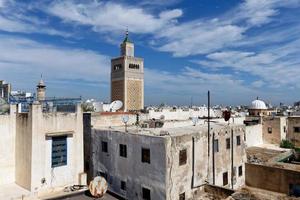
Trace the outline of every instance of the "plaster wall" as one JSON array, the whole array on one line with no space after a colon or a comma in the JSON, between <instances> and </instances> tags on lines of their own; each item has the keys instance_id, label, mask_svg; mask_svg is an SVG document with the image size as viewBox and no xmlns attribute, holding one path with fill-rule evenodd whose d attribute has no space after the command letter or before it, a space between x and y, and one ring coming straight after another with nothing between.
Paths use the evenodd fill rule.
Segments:
<instances>
[{"instance_id":1,"label":"plaster wall","mask_svg":"<svg viewBox=\"0 0 300 200\"><path fill-rule=\"evenodd\" d=\"M0 185L5 184L7 184L15 182L15 141L16 133L15 129L16 113L16 106L11 106L10 109L10 114L4 115L0 115L0 136L1 134L0 141Z\"/></svg>"},{"instance_id":2,"label":"plaster wall","mask_svg":"<svg viewBox=\"0 0 300 200\"><path fill-rule=\"evenodd\" d=\"M247 126L245 127L246 141L246 145L247 147L256 146L263 144L262 131L262 124L259 124L255 125Z\"/></svg>"},{"instance_id":3,"label":"plaster wall","mask_svg":"<svg viewBox=\"0 0 300 200\"><path fill-rule=\"evenodd\" d=\"M18 114L17 121L16 154L16 183L31 191L42 191L56 187L79 183L79 174L83 172L83 121L80 106L77 107L77 113L43 113L42 108L40 104L30 106L30 113ZM59 167L51 168L52 152L52 138L53 134L56 136L68 135L67 140L67 165Z\"/></svg>"},{"instance_id":4,"label":"plaster wall","mask_svg":"<svg viewBox=\"0 0 300 200\"><path fill-rule=\"evenodd\" d=\"M127 134L121 132L105 130L98 130L92 129L91 136L92 145L91 146L92 150L90 168L92 170L93 176L99 175L102 173L106 173L110 191L114 192L128 199L142 199L142 186L151 190L151 199L166 199L166 173L166 153L165 155L166 150L165 139L161 137L142 135ZM150 164L141 162L141 148L150 148ZM123 144L127 145L127 156L126 158L119 156L119 144ZM108 142L108 153L102 152L101 143L103 141ZM126 192L120 189L121 180L126 182Z\"/></svg>"}]
</instances>

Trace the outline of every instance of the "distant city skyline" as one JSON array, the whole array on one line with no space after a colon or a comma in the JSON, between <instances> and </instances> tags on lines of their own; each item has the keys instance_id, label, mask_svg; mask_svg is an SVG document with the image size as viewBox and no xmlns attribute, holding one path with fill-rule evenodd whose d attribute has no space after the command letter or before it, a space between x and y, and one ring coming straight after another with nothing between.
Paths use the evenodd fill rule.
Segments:
<instances>
[{"instance_id":1,"label":"distant city skyline","mask_svg":"<svg viewBox=\"0 0 300 200\"><path fill-rule=\"evenodd\" d=\"M13 90L34 91L42 73L47 87L47 96L60 96L92 98L107 102L110 100L110 59L119 55L119 45L123 41L126 29L129 28L129 37L135 44L135 55L145 59L145 105L157 105L164 103L171 105L190 105L192 96L194 105L206 104L207 91L210 90L212 95L212 104L235 105L248 105L258 96L266 102L277 106L280 102L290 104L300 100L299 90L300 64L300 20L295 17L300 15L300 0L242 0L211 0L187 1L179 0L103 1L93 0L89 1L71 0L42 1L0 0L0 78L12 84Z\"/></svg>"}]
</instances>

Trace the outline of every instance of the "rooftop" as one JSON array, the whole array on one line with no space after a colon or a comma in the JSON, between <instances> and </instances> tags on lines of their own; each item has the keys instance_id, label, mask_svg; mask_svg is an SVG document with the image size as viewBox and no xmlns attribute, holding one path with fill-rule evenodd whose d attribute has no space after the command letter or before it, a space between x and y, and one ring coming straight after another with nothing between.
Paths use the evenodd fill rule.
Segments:
<instances>
[{"instance_id":1,"label":"rooftop","mask_svg":"<svg viewBox=\"0 0 300 200\"><path fill-rule=\"evenodd\" d=\"M206 123L203 119L203 123L193 126L191 121L191 124L178 126L162 128L142 128L135 126L128 126L127 129L127 134L133 134L146 135L163 137L170 136L177 136L190 135L196 133L207 133L207 121ZM219 122L212 122L211 125L211 130L213 131L217 131L221 129L227 128L230 129L234 127L242 129L241 128L245 125L237 124L231 124ZM113 127L107 127L99 128L97 129L105 130L109 130L121 132L125 132L125 126L115 126Z\"/></svg>"}]
</instances>

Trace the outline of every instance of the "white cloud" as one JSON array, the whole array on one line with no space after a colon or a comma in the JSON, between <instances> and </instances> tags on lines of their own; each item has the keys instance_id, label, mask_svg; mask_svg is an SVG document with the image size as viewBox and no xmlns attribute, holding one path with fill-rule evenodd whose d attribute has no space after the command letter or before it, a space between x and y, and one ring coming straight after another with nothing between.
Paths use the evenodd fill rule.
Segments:
<instances>
[{"instance_id":1,"label":"white cloud","mask_svg":"<svg viewBox=\"0 0 300 200\"><path fill-rule=\"evenodd\" d=\"M61 18L65 21L69 21L77 23L83 25L88 25L93 27L93 29L99 32L117 32L124 31L127 26L131 32L138 33L153 33L158 30L169 25L174 23L174 20L182 15L182 11L178 9L163 11L160 16L156 16L149 13L143 9L139 7L130 6L124 5L118 3L110 2L96 2L96 1L85 3L78 3L74 1L56 1L49 6L48 11L51 14Z\"/></svg>"},{"instance_id":2,"label":"white cloud","mask_svg":"<svg viewBox=\"0 0 300 200\"><path fill-rule=\"evenodd\" d=\"M40 74L42 73L46 77L46 81L51 80L52 86L58 88L58 91L51 93L68 93L70 89L75 90L75 94L85 93L85 91L82 87L91 85L99 89L99 96L100 94L100 84L108 84L110 67L109 57L88 50L63 48L51 45L42 44L34 41L25 39L23 38L0 35L0 64L1 78L11 81L16 88L34 88ZM80 84L81 90L76 91L76 80L78 80ZM59 87L67 83L74 87L67 88ZM90 93L92 95L97 91L94 91ZM90 90L87 87L86 90Z\"/></svg>"}]
</instances>

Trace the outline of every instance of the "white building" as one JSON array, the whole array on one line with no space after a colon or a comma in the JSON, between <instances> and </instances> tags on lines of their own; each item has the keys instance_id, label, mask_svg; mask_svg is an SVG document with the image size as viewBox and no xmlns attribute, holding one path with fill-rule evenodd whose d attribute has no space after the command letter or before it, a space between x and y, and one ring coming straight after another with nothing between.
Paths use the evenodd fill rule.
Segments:
<instances>
[{"instance_id":1,"label":"white building","mask_svg":"<svg viewBox=\"0 0 300 200\"><path fill-rule=\"evenodd\" d=\"M132 126L128 128L127 133L124 126L119 126L103 127L100 121L112 119L112 117L107 115L85 115L85 143L90 145L85 150L85 162L89 179L98 175L104 176L108 182L110 191L119 195L127 199L165 199L169 200L184 199L189 199L195 197L198 189L202 185L208 183L224 187L236 189L244 184L244 163L246 159L244 138L245 136L245 126L239 124L217 123L212 123L209 142L208 141L207 124L203 125L203 121L195 126L191 125L181 126L176 126L175 122L173 127L165 128L147 128L143 129Z\"/></svg>"},{"instance_id":2,"label":"white building","mask_svg":"<svg viewBox=\"0 0 300 200\"><path fill-rule=\"evenodd\" d=\"M29 196L40 196L49 192L61 189L66 186L76 184L85 184L84 179L85 175L83 170L83 131L82 114L80 105L77 106L77 112L73 113L66 113L52 112L48 113L42 112L42 106L38 103L30 106L29 113L17 113L17 105L11 105L10 110L10 114L4 115L0 115L0 131L1 135L0 140L0 190L8 185L23 188L25 192L19 194L14 190L14 197ZM0 194L0 200L5 195L6 199L10 199L10 194Z\"/></svg>"}]
</instances>

